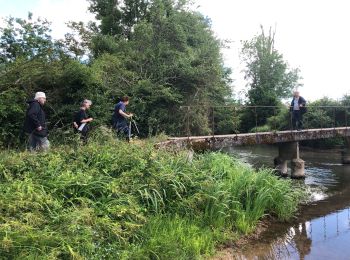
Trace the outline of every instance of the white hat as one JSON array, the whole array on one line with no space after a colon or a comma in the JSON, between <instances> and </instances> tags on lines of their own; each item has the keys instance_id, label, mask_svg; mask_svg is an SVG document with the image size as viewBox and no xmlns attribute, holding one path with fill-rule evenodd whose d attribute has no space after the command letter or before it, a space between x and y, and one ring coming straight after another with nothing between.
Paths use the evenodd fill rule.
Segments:
<instances>
[{"instance_id":1,"label":"white hat","mask_svg":"<svg viewBox=\"0 0 350 260\"><path fill-rule=\"evenodd\" d=\"M82 103L85 104L87 104L92 105L92 101L87 99L84 99Z\"/></svg>"},{"instance_id":2,"label":"white hat","mask_svg":"<svg viewBox=\"0 0 350 260\"><path fill-rule=\"evenodd\" d=\"M34 99L36 100L40 98L46 98L46 96L44 92L36 92L35 94L35 98Z\"/></svg>"}]
</instances>

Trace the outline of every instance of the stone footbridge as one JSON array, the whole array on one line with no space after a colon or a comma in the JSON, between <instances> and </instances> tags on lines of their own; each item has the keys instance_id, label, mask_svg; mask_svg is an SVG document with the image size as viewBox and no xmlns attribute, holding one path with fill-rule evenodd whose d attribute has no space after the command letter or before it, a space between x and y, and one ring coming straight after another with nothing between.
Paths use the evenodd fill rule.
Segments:
<instances>
[{"instance_id":1,"label":"stone footbridge","mask_svg":"<svg viewBox=\"0 0 350 260\"><path fill-rule=\"evenodd\" d=\"M304 168L305 163L299 156L299 141L323 139L337 137L342 137L347 139L347 150L344 151L342 155L342 160L344 164L350 164L350 127L335 127L333 128L309 129L298 131L297 130L250 133L223 135L199 136L194 136L171 138L164 142L158 144L158 148L163 148L176 150L189 149L196 151L213 150L219 150L226 147L249 145L274 144L278 144L279 150L279 156L273 160L277 171L282 175L287 175L287 161L291 159L292 177L297 178L301 178L305 177Z\"/></svg>"}]
</instances>

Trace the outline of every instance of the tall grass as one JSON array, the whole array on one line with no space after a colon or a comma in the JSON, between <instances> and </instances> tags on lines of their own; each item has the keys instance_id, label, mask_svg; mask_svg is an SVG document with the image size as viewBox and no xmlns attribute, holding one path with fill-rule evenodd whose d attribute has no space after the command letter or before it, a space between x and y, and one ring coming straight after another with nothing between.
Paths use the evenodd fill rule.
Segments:
<instances>
[{"instance_id":1,"label":"tall grass","mask_svg":"<svg viewBox=\"0 0 350 260\"><path fill-rule=\"evenodd\" d=\"M288 220L296 210L303 193L300 189L295 189L290 181L277 179L269 170L262 170L258 172L227 155L219 153L196 155L192 163L187 162L185 153L176 154L154 149L152 143L142 142L131 144L107 139L101 145L94 141L85 147L69 146L62 146L47 153L32 154L28 153L3 152L0 161L0 259L197 259L213 253L218 243L222 243L238 234L247 234L253 231L258 221L266 215L272 215L282 220Z\"/></svg>"}]
</instances>

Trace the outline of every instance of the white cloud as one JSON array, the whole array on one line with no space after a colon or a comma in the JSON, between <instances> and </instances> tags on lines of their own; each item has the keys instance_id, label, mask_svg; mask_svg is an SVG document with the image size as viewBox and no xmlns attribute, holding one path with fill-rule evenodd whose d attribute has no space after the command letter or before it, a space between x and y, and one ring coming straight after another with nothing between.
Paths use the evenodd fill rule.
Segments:
<instances>
[{"instance_id":1,"label":"white cloud","mask_svg":"<svg viewBox=\"0 0 350 260\"><path fill-rule=\"evenodd\" d=\"M46 19L52 23L52 30L54 38L62 38L68 30L66 23L70 21L80 21L87 22L94 19L94 15L89 12L88 9L89 3L85 0L39 0L37 5L32 11L35 16L39 16Z\"/></svg>"},{"instance_id":2,"label":"white cloud","mask_svg":"<svg viewBox=\"0 0 350 260\"><path fill-rule=\"evenodd\" d=\"M226 62L235 70L233 75L236 80L236 85L238 89L244 88L245 82L242 74L239 74L243 67L239 60L239 51L241 47L241 41L249 39L259 32L260 23L267 29L271 26L277 26L276 47L281 52L292 67L300 67L304 85L301 90L305 97L312 100L325 96L339 98L346 93L350 93L350 83L348 79L348 62L350 58L350 38L348 32L348 27L350 20L347 10L349 10L347 0L263 0L218 0L214 1L208 0L196 0L200 6L199 11L212 18L213 28L219 37L232 40L231 50L224 51Z\"/></svg>"}]
</instances>

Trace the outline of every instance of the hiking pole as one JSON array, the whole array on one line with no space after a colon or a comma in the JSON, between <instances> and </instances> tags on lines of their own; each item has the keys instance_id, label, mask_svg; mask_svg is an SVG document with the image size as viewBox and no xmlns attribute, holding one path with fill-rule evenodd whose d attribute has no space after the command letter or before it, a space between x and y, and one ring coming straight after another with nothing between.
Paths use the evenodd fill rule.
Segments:
<instances>
[{"instance_id":1,"label":"hiking pole","mask_svg":"<svg viewBox=\"0 0 350 260\"><path fill-rule=\"evenodd\" d=\"M128 136L129 142L131 139L131 125L132 127L131 123L131 119L129 122Z\"/></svg>"},{"instance_id":2,"label":"hiking pole","mask_svg":"<svg viewBox=\"0 0 350 260\"><path fill-rule=\"evenodd\" d=\"M132 121L136 130L138 134L139 136L140 134L140 133L137 125L135 121L135 120L132 119Z\"/></svg>"}]
</instances>

